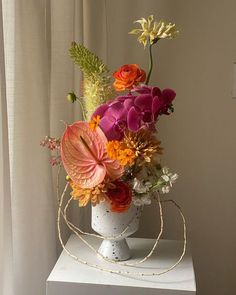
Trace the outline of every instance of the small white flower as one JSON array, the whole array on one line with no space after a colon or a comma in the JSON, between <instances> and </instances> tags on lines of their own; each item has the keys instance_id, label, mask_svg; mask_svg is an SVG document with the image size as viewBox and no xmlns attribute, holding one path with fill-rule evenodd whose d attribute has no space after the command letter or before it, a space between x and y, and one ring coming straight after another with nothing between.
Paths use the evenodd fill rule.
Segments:
<instances>
[{"instance_id":1,"label":"small white flower","mask_svg":"<svg viewBox=\"0 0 236 295\"><path fill-rule=\"evenodd\" d=\"M140 198L133 197L133 204L138 207L141 206L142 206L142 202Z\"/></svg>"},{"instance_id":2,"label":"small white flower","mask_svg":"<svg viewBox=\"0 0 236 295\"><path fill-rule=\"evenodd\" d=\"M168 175L162 175L161 177L165 182L169 182L170 179Z\"/></svg>"},{"instance_id":3,"label":"small white flower","mask_svg":"<svg viewBox=\"0 0 236 295\"><path fill-rule=\"evenodd\" d=\"M169 193L170 189L173 185L173 183L177 180L178 176L178 174L169 172L169 168L167 167L163 167L162 169L162 173L163 173L160 178L159 183L161 193Z\"/></svg>"},{"instance_id":4,"label":"small white flower","mask_svg":"<svg viewBox=\"0 0 236 295\"><path fill-rule=\"evenodd\" d=\"M139 179L135 178L134 177L133 186L133 190L138 193L140 194L148 192L150 188L152 185L151 183L147 181L147 182L140 181Z\"/></svg>"},{"instance_id":5,"label":"small white flower","mask_svg":"<svg viewBox=\"0 0 236 295\"><path fill-rule=\"evenodd\" d=\"M172 174L171 179L172 183L174 183L178 178L178 174L176 173L174 174Z\"/></svg>"},{"instance_id":6,"label":"small white flower","mask_svg":"<svg viewBox=\"0 0 236 295\"><path fill-rule=\"evenodd\" d=\"M178 174L169 172L169 168L165 167L162 168L163 175L161 177L166 183L166 184L168 183L172 188L173 183L177 180L178 176Z\"/></svg>"},{"instance_id":7,"label":"small white flower","mask_svg":"<svg viewBox=\"0 0 236 295\"><path fill-rule=\"evenodd\" d=\"M169 173L169 168L167 167L163 167L162 170L163 174L166 175Z\"/></svg>"},{"instance_id":8,"label":"small white flower","mask_svg":"<svg viewBox=\"0 0 236 295\"><path fill-rule=\"evenodd\" d=\"M170 189L170 186L163 186L161 189L161 193L166 194L164 193L169 193Z\"/></svg>"},{"instance_id":9,"label":"small white flower","mask_svg":"<svg viewBox=\"0 0 236 295\"><path fill-rule=\"evenodd\" d=\"M150 205L151 203L151 199L149 195L146 195L142 197L141 200L142 201L144 205Z\"/></svg>"},{"instance_id":10,"label":"small white flower","mask_svg":"<svg viewBox=\"0 0 236 295\"><path fill-rule=\"evenodd\" d=\"M133 202L135 206L150 205L151 203L151 199L149 194L146 194L141 197L134 196L133 198Z\"/></svg>"}]
</instances>

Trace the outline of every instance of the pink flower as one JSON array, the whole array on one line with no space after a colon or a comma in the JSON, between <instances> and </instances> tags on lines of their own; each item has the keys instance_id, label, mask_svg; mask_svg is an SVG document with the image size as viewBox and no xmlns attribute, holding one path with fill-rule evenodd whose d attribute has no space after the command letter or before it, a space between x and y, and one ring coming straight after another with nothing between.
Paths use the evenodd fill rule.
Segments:
<instances>
[{"instance_id":1,"label":"pink flower","mask_svg":"<svg viewBox=\"0 0 236 295\"><path fill-rule=\"evenodd\" d=\"M96 186L103 182L105 179L115 180L121 177L123 173L123 168L118 161L109 158L106 149L107 138L99 127L94 131L89 127L89 123L80 121L78 121L70 125L68 125L61 139L61 156L64 167L68 175L73 181L76 184L82 188L91 188Z\"/></svg>"},{"instance_id":2,"label":"pink flower","mask_svg":"<svg viewBox=\"0 0 236 295\"><path fill-rule=\"evenodd\" d=\"M41 141L40 144L42 147L46 147L52 151L56 149L59 150L60 148L60 139L51 137L49 136L45 136L44 140Z\"/></svg>"},{"instance_id":3,"label":"pink flower","mask_svg":"<svg viewBox=\"0 0 236 295\"><path fill-rule=\"evenodd\" d=\"M168 115L173 111L172 103L176 95L175 91L171 89L167 88L162 91L157 87L153 87L142 84L144 85L134 87L132 91L132 92L136 92L142 95L142 94L151 95L153 99L153 104L152 113L153 111L155 117L159 115L165 114Z\"/></svg>"},{"instance_id":4,"label":"pink flower","mask_svg":"<svg viewBox=\"0 0 236 295\"><path fill-rule=\"evenodd\" d=\"M128 108L127 108L125 103L124 103L127 99L131 97L133 98L133 95L129 95L125 96L119 97L118 98L106 104L104 104L98 107L92 116L93 117L99 115L101 119L99 125L105 134L108 140L118 140L122 139L124 131L127 127L127 122Z\"/></svg>"},{"instance_id":5,"label":"pink flower","mask_svg":"<svg viewBox=\"0 0 236 295\"><path fill-rule=\"evenodd\" d=\"M61 157L59 156L52 156L50 159L50 164L53 166L59 165L61 162Z\"/></svg>"},{"instance_id":6,"label":"pink flower","mask_svg":"<svg viewBox=\"0 0 236 295\"><path fill-rule=\"evenodd\" d=\"M119 96L109 103L101 105L92 116L100 115L101 120L99 125L109 140L118 140L122 139L125 130L127 127L130 131L137 132L141 128L155 129L155 124L158 119L158 116L164 114L169 115L173 111L172 104L176 94L172 89L165 89L162 91L157 87L150 87L145 85L134 87L132 93L136 92L140 95L129 94L124 96Z\"/></svg>"}]
</instances>

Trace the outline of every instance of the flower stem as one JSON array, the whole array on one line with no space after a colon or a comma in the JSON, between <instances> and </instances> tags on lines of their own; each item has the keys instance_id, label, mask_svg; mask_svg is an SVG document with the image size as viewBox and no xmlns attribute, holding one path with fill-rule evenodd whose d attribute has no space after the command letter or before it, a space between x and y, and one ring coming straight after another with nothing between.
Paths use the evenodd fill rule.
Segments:
<instances>
[{"instance_id":1,"label":"flower stem","mask_svg":"<svg viewBox=\"0 0 236 295\"><path fill-rule=\"evenodd\" d=\"M82 116L83 121L86 121L86 116L83 103L82 103L81 99L77 97L77 101L79 102L81 110Z\"/></svg>"},{"instance_id":2,"label":"flower stem","mask_svg":"<svg viewBox=\"0 0 236 295\"><path fill-rule=\"evenodd\" d=\"M152 45L154 44L150 44L149 47L149 70L148 75L146 81L146 85L148 85L152 71L153 67L153 63L152 50Z\"/></svg>"}]
</instances>

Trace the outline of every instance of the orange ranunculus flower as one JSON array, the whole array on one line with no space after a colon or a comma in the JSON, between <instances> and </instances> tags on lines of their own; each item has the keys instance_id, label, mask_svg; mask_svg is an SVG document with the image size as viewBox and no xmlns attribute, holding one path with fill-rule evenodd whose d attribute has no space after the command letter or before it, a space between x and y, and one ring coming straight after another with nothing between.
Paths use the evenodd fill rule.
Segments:
<instances>
[{"instance_id":1,"label":"orange ranunculus flower","mask_svg":"<svg viewBox=\"0 0 236 295\"><path fill-rule=\"evenodd\" d=\"M112 182L113 186L107 190L107 196L111 203L111 211L119 213L123 212L129 209L132 199L132 192L129 186L125 183L119 180L115 180L117 181Z\"/></svg>"},{"instance_id":2,"label":"orange ranunculus flower","mask_svg":"<svg viewBox=\"0 0 236 295\"><path fill-rule=\"evenodd\" d=\"M144 82L146 78L146 74L144 70L143 70L136 64L126 64L128 65L124 65L117 70L112 76L116 79L113 85L116 91L123 91L127 89L132 89L133 85L134 85L140 82Z\"/></svg>"}]
</instances>

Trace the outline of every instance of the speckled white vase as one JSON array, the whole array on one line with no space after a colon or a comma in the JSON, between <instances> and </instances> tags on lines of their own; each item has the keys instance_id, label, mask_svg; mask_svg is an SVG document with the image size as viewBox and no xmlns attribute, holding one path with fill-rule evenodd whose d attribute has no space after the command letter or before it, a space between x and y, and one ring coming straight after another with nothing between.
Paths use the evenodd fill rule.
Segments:
<instances>
[{"instance_id":1,"label":"speckled white vase","mask_svg":"<svg viewBox=\"0 0 236 295\"><path fill-rule=\"evenodd\" d=\"M131 252L125 238L129 236L137 231L139 227L139 222L141 211L139 207L132 205L127 211L120 213L110 211L110 206L108 202L104 202L92 207L92 216L91 225L94 231L95 231L104 237L108 237L119 236L119 237L112 239L104 239L98 251L105 257L115 261L121 261L128 260L131 256ZM124 230L128 225L128 229L121 235L120 235Z\"/></svg>"}]
</instances>

